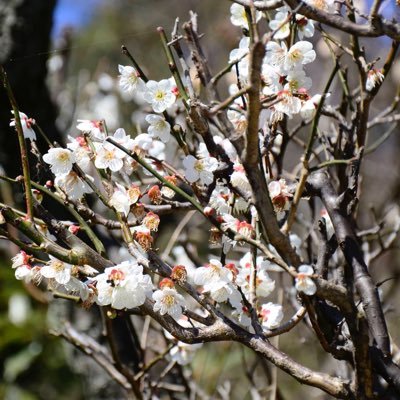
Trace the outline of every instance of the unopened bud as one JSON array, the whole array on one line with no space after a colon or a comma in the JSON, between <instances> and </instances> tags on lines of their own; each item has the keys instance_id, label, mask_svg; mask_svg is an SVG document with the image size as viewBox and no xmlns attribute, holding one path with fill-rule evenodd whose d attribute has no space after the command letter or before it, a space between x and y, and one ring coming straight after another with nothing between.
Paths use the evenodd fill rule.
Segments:
<instances>
[{"instance_id":1,"label":"unopened bud","mask_svg":"<svg viewBox=\"0 0 400 400\"><path fill-rule=\"evenodd\" d=\"M174 283L171 279L167 278L165 278L161 280L159 284L160 289L162 289L166 287L170 288L174 288Z\"/></svg>"},{"instance_id":2,"label":"unopened bud","mask_svg":"<svg viewBox=\"0 0 400 400\"><path fill-rule=\"evenodd\" d=\"M208 206L204 208L204 214L207 216L213 216L215 213L215 209L211 207Z\"/></svg>"},{"instance_id":3,"label":"unopened bud","mask_svg":"<svg viewBox=\"0 0 400 400\"><path fill-rule=\"evenodd\" d=\"M80 226L76 225L72 225L68 227L69 232L70 232L75 235L79 232L80 228Z\"/></svg>"}]
</instances>

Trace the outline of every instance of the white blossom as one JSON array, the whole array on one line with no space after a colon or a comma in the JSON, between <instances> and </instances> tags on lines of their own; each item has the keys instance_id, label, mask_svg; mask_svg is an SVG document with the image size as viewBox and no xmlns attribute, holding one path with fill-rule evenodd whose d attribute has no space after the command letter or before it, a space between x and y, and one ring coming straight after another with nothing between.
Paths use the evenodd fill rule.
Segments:
<instances>
[{"instance_id":1,"label":"white blossom","mask_svg":"<svg viewBox=\"0 0 400 400\"><path fill-rule=\"evenodd\" d=\"M64 262L50 255L50 260L48 264L44 266L40 269L40 274L44 277L50 279L54 279L58 283L62 285L68 283L71 278L72 265Z\"/></svg>"},{"instance_id":2,"label":"white blossom","mask_svg":"<svg viewBox=\"0 0 400 400\"><path fill-rule=\"evenodd\" d=\"M255 292L258 297L266 297L270 295L274 291L275 287L275 281L270 278L267 272L262 270L258 271L257 269L256 279L254 283L255 285ZM251 289L251 269L248 268L244 269L240 269L238 274L236 278L236 282L241 288L246 297L250 295Z\"/></svg>"},{"instance_id":3,"label":"white blossom","mask_svg":"<svg viewBox=\"0 0 400 400\"><path fill-rule=\"evenodd\" d=\"M78 125L75 127L82 132L88 134L92 140L103 141L105 138L105 134L103 131L102 121L90 120L80 120L82 119L78 120Z\"/></svg>"},{"instance_id":4,"label":"white blossom","mask_svg":"<svg viewBox=\"0 0 400 400\"><path fill-rule=\"evenodd\" d=\"M148 134L143 133L138 135L134 138L134 151L138 154L142 156L144 152L148 152L151 148L153 144L153 140L152 139Z\"/></svg>"},{"instance_id":5,"label":"white blossom","mask_svg":"<svg viewBox=\"0 0 400 400\"><path fill-rule=\"evenodd\" d=\"M140 196L140 189L135 186L130 187L128 190L123 186L116 182L116 188L113 194L110 199L109 204L114 207L117 211L122 213L127 216L129 213L131 205L135 204L138 200Z\"/></svg>"},{"instance_id":6,"label":"white blossom","mask_svg":"<svg viewBox=\"0 0 400 400\"><path fill-rule=\"evenodd\" d=\"M266 51L266 62L283 70L288 71L301 67L301 65L307 64L315 60L316 56L312 43L305 41L298 41L288 50L284 41L281 45L273 41L267 42Z\"/></svg>"},{"instance_id":7,"label":"white blossom","mask_svg":"<svg viewBox=\"0 0 400 400\"><path fill-rule=\"evenodd\" d=\"M12 263L12 268L17 268L23 265L29 265L30 260L32 256L28 255L25 251L21 250L20 250L18 254L11 259Z\"/></svg>"},{"instance_id":8,"label":"white blossom","mask_svg":"<svg viewBox=\"0 0 400 400\"><path fill-rule=\"evenodd\" d=\"M83 136L79 136L75 138L68 136L69 141L67 144L67 148L72 151L75 157L75 161L78 166L85 172L89 172L90 166L91 166L90 151L88 144Z\"/></svg>"},{"instance_id":9,"label":"white blossom","mask_svg":"<svg viewBox=\"0 0 400 400\"><path fill-rule=\"evenodd\" d=\"M194 273L193 280L195 284L203 286L205 292L212 291L212 292L220 289L232 281L233 276L231 271L223 266L220 261L212 258L206 266L197 268Z\"/></svg>"},{"instance_id":10,"label":"white blossom","mask_svg":"<svg viewBox=\"0 0 400 400\"><path fill-rule=\"evenodd\" d=\"M268 188L271 200L273 205L276 212L280 212L288 209L289 205L289 200L292 196L286 183L285 179L281 179L278 181L272 181L268 184Z\"/></svg>"},{"instance_id":11,"label":"white blossom","mask_svg":"<svg viewBox=\"0 0 400 400\"><path fill-rule=\"evenodd\" d=\"M240 40L239 45L239 47L231 51L229 57L229 63L231 63L236 62L240 60L249 53L250 38L245 36Z\"/></svg>"},{"instance_id":12,"label":"white blossom","mask_svg":"<svg viewBox=\"0 0 400 400\"><path fill-rule=\"evenodd\" d=\"M225 229L230 229L246 237L251 238L252 238L254 231L254 229L251 224L244 220L242 221L234 217L228 213L224 214L223 213L223 218L224 222L221 226Z\"/></svg>"},{"instance_id":13,"label":"white blossom","mask_svg":"<svg viewBox=\"0 0 400 400\"><path fill-rule=\"evenodd\" d=\"M295 21L297 28L297 33L299 38L302 39L305 37L308 38L312 37L314 34L315 28L314 30L314 25L313 21L300 14L296 14L295 17Z\"/></svg>"},{"instance_id":14,"label":"white blossom","mask_svg":"<svg viewBox=\"0 0 400 400\"><path fill-rule=\"evenodd\" d=\"M133 94L134 92L143 93L146 89L145 84L143 80L140 76L138 72L134 67L130 66L126 66L118 65L118 69L120 74L119 77L119 85L121 89L129 94Z\"/></svg>"},{"instance_id":15,"label":"white blossom","mask_svg":"<svg viewBox=\"0 0 400 400\"><path fill-rule=\"evenodd\" d=\"M220 288L215 290L209 290L211 298L215 301L219 303L229 301L231 305L235 308L239 308L242 306L241 303L242 297L238 289L230 282Z\"/></svg>"},{"instance_id":16,"label":"white blossom","mask_svg":"<svg viewBox=\"0 0 400 400\"><path fill-rule=\"evenodd\" d=\"M267 96L275 94L281 90L282 90L282 77L280 73L278 68L268 64L265 57L262 66L262 70L261 74L263 82L263 94Z\"/></svg>"},{"instance_id":17,"label":"white blossom","mask_svg":"<svg viewBox=\"0 0 400 400\"><path fill-rule=\"evenodd\" d=\"M231 195L230 191L224 182L218 181L210 197L209 206L214 209L221 214L229 213L231 208L229 204L229 199Z\"/></svg>"},{"instance_id":18,"label":"white blossom","mask_svg":"<svg viewBox=\"0 0 400 400\"><path fill-rule=\"evenodd\" d=\"M312 81L311 78L307 77L304 71L300 69L296 69L298 70L293 70L289 72L286 78L287 83L285 84L284 89L289 90L292 92L296 92L300 89L310 89L312 85Z\"/></svg>"},{"instance_id":19,"label":"white blossom","mask_svg":"<svg viewBox=\"0 0 400 400\"><path fill-rule=\"evenodd\" d=\"M92 290L84 283L78 279L72 276L71 275L71 279L64 285L64 289L68 292L74 295L78 295L81 300L84 301L88 300L88 299L92 293Z\"/></svg>"},{"instance_id":20,"label":"white blossom","mask_svg":"<svg viewBox=\"0 0 400 400\"><path fill-rule=\"evenodd\" d=\"M96 303L102 306L109 305L116 309L132 308L140 306L145 302L147 295L151 293L152 287L151 276L143 274L143 268L134 262L129 261L125 261L115 266L106 268L104 272L96 277L97 284L96 286L97 292Z\"/></svg>"},{"instance_id":21,"label":"white blossom","mask_svg":"<svg viewBox=\"0 0 400 400\"><path fill-rule=\"evenodd\" d=\"M161 289L156 291L152 295L152 297L155 302L153 308L154 311L158 311L162 315L167 314L171 316L175 319L177 319L182 316L182 308L185 303L184 297L177 292L175 288L165 287Z\"/></svg>"},{"instance_id":22,"label":"white blossom","mask_svg":"<svg viewBox=\"0 0 400 400\"><path fill-rule=\"evenodd\" d=\"M290 23L289 21L283 22L288 18L289 8L286 6L278 8L273 20L269 21L269 26L271 30L276 31L274 35L274 39L276 40L280 40L284 39L288 37L290 33Z\"/></svg>"},{"instance_id":23,"label":"white blossom","mask_svg":"<svg viewBox=\"0 0 400 400\"><path fill-rule=\"evenodd\" d=\"M155 112L160 113L164 112L166 109L174 104L176 99L175 95L173 92L173 85L170 79L164 79L158 82L151 80L146 83L147 90L143 93L144 100L151 104L152 107Z\"/></svg>"},{"instance_id":24,"label":"white blossom","mask_svg":"<svg viewBox=\"0 0 400 400\"><path fill-rule=\"evenodd\" d=\"M185 177L191 184L199 180L204 185L210 185L213 181L213 173L218 167L218 161L213 157L198 159L191 155L187 155L183 161L183 163L185 170Z\"/></svg>"},{"instance_id":25,"label":"white blossom","mask_svg":"<svg viewBox=\"0 0 400 400\"><path fill-rule=\"evenodd\" d=\"M312 99L309 99L303 102L301 107L300 114L303 119L308 121L309 120L313 118L315 116L317 108L316 104L314 103Z\"/></svg>"},{"instance_id":26,"label":"white blossom","mask_svg":"<svg viewBox=\"0 0 400 400\"><path fill-rule=\"evenodd\" d=\"M298 273L296 278L295 281L295 286L298 291L301 292L305 293L307 295L314 295L316 292L317 288L314 282L310 276L314 273L313 269L311 266L307 265L301 265L298 269Z\"/></svg>"},{"instance_id":27,"label":"white blossom","mask_svg":"<svg viewBox=\"0 0 400 400\"><path fill-rule=\"evenodd\" d=\"M366 91L370 91L377 85L384 81L384 76L380 70L374 69L368 70L366 84Z\"/></svg>"},{"instance_id":28,"label":"white blossom","mask_svg":"<svg viewBox=\"0 0 400 400\"><path fill-rule=\"evenodd\" d=\"M35 141L36 139L36 134L32 127L35 123L34 119L28 117L25 113L21 112L19 112L19 116L22 129L23 133L25 139L30 139L28 140ZM14 117L10 122L10 126L16 126L16 122ZM10 111L13 113L14 115L14 111Z\"/></svg>"},{"instance_id":29,"label":"white blossom","mask_svg":"<svg viewBox=\"0 0 400 400\"><path fill-rule=\"evenodd\" d=\"M314 117L319 104L320 103L323 96L320 94L316 94L309 99L303 102L300 113L303 119L308 120L313 118ZM330 93L324 94L325 98L330 97Z\"/></svg>"},{"instance_id":30,"label":"white blossom","mask_svg":"<svg viewBox=\"0 0 400 400\"><path fill-rule=\"evenodd\" d=\"M276 304L270 302L262 305L260 314L261 314L263 328L269 329L273 329L277 328L280 324L283 318L283 310L282 305Z\"/></svg>"},{"instance_id":31,"label":"white blossom","mask_svg":"<svg viewBox=\"0 0 400 400\"><path fill-rule=\"evenodd\" d=\"M33 267L29 265L25 264L20 266L15 269L15 277L17 280L21 280L27 283L34 282L36 282L34 283L40 282L40 267L34 266Z\"/></svg>"},{"instance_id":32,"label":"white blossom","mask_svg":"<svg viewBox=\"0 0 400 400\"><path fill-rule=\"evenodd\" d=\"M236 3L235 3L231 5L230 9L231 15L230 19L232 24L243 28L248 28L248 23L244 7ZM262 15L261 11L256 11L256 22L257 22L261 19Z\"/></svg>"},{"instance_id":33,"label":"white blossom","mask_svg":"<svg viewBox=\"0 0 400 400\"><path fill-rule=\"evenodd\" d=\"M133 151L135 143L133 139L128 135L126 133L124 129L122 128L118 128L115 132L113 136L109 136L115 139L113 140L128 150Z\"/></svg>"},{"instance_id":34,"label":"white blossom","mask_svg":"<svg viewBox=\"0 0 400 400\"><path fill-rule=\"evenodd\" d=\"M227 116L229 120L232 124L237 134L241 134L245 132L247 128L247 119L246 115L242 112L240 112L235 110L229 109L227 112Z\"/></svg>"},{"instance_id":35,"label":"white blossom","mask_svg":"<svg viewBox=\"0 0 400 400\"><path fill-rule=\"evenodd\" d=\"M109 142L106 142L102 144L96 144L96 153L95 164L96 168L104 169L108 168L114 172L119 171L123 166L123 159L126 155L124 152Z\"/></svg>"},{"instance_id":36,"label":"white blossom","mask_svg":"<svg viewBox=\"0 0 400 400\"><path fill-rule=\"evenodd\" d=\"M292 69L300 67L302 65L310 63L315 60L316 56L312 43L307 41L298 41L292 46L287 53L285 58L284 67L289 71Z\"/></svg>"},{"instance_id":37,"label":"white blossom","mask_svg":"<svg viewBox=\"0 0 400 400\"><path fill-rule=\"evenodd\" d=\"M300 112L302 104L300 98L293 96L293 94L287 90L284 90L278 93L278 98L279 102L274 106L276 111L285 114L290 118L292 118L294 114L298 114Z\"/></svg>"},{"instance_id":38,"label":"white blossom","mask_svg":"<svg viewBox=\"0 0 400 400\"><path fill-rule=\"evenodd\" d=\"M275 281L271 279L267 272L270 266L269 262L264 260L260 255L256 259L256 269L257 271L255 284L256 292L257 297L265 297L269 296L275 288ZM240 266L238 274L236 278L236 282L242 289L246 296L250 294L250 287L251 273L253 265L253 256L251 252L247 252L239 261Z\"/></svg>"},{"instance_id":39,"label":"white blossom","mask_svg":"<svg viewBox=\"0 0 400 400\"><path fill-rule=\"evenodd\" d=\"M234 171L231 175L231 182L233 186L233 187L237 188L242 191L246 194L250 194L251 192L251 187L246 175L243 165L237 162L236 162L233 167Z\"/></svg>"},{"instance_id":40,"label":"white blossom","mask_svg":"<svg viewBox=\"0 0 400 400\"><path fill-rule=\"evenodd\" d=\"M67 195L71 200L77 200L81 199L84 194L91 193L92 191L88 184L81 179L74 171L70 171L68 174L56 176L55 181L55 185L59 186Z\"/></svg>"},{"instance_id":41,"label":"white blossom","mask_svg":"<svg viewBox=\"0 0 400 400\"><path fill-rule=\"evenodd\" d=\"M73 164L75 161L75 157L73 153L69 149L59 148L50 148L48 152L43 155L43 160L48 164L50 164L50 168L54 175L58 175L67 174L71 171Z\"/></svg>"},{"instance_id":42,"label":"white blossom","mask_svg":"<svg viewBox=\"0 0 400 400\"><path fill-rule=\"evenodd\" d=\"M146 115L146 120L150 125L148 128L148 133L150 137L159 138L162 142L167 143L171 136L170 132L171 128L169 123L165 119L163 116L158 115L154 114Z\"/></svg>"}]
</instances>

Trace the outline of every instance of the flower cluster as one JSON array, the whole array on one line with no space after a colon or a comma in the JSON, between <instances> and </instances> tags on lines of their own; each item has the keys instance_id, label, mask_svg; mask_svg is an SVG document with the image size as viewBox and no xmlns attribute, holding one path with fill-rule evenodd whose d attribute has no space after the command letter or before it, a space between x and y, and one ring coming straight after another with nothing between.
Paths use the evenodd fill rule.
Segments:
<instances>
[{"instance_id":1,"label":"flower cluster","mask_svg":"<svg viewBox=\"0 0 400 400\"><path fill-rule=\"evenodd\" d=\"M239 263L229 263L223 266L220 261L213 259L206 265L195 270L192 277L193 282L197 285L202 286L202 292L209 295L212 299L218 303L224 303L228 302L234 309L232 313L241 325L249 327L251 325L251 321L247 305L251 298L253 292L260 302L271 295L275 288L275 281L271 279L268 273L269 263L264 261L262 257L258 257L254 266L253 257L249 251L241 258ZM282 311L276 315L271 316L267 325L264 308L272 305L277 307L279 306L272 303L265 304L262 301L258 311L261 325L267 329L272 329L278 327L283 317Z\"/></svg>"},{"instance_id":2,"label":"flower cluster","mask_svg":"<svg viewBox=\"0 0 400 400\"><path fill-rule=\"evenodd\" d=\"M278 101L271 108L271 120L281 119L284 114L290 118L300 113L304 118L310 115L306 111L313 103L307 102L310 98L308 91L312 85L312 79L306 75L304 67L315 60L316 56L312 43L304 39L312 37L314 33L314 27L313 22L302 15L296 14L295 18L290 18L290 10L286 5L276 10L275 18L268 23L274 34L273 39L266 44L266 53L262 66L262 76L263 86L261 97L277 95ZM240 40L239 47L231 51L229 61L238 65L239 77L242 84L248 83L249 63L249 51L250 41L249 37L245 36ZM245 120L241 118L243 105L238 100L237 109L229 112L228 117L239 132L246 128ZM234 4L231 8L231 20L234 25L245 26L247 19L245 15L244 7ZM292 31L296 32L299 41L288 47L286 40ZM239 89L234 87L230 90L234 92Z\"/></svg>"},{"instance_id":3,"label":"flower cluster","mask_svg":"<svg viewBox=\"0 0 400 400\"><path fill-rule=\"evenodd\" d=\"M118 65L118 87L125 98L134 99L139 105L140 119L135 133L114 126L109 132L105 120L78 119L75 137L69 136L66 147L51 146L43 156L43 161L55 178L45 184L52 196L81 215L73 222L59 222L68 235L80 235L85 231L89 235L94 224L113 230L112 241L123 239L124 258L109 258L98 272L93 266L77 266L65 256L49 257L48 261L39 260L23 251L12 259L16 278L28 282L46 281L50 289L76 295L88 306L92 304L121 311L139 308L146 311L155 318L193 328L197 322L187 318L194 310L188 296L204 298L211 307L229 311L234 321L250 331L257 322L266 332L280 327L284 317L282 305L275 302L276 275L280 269L273 262L277 252L263 236L255 201L256 189L248 166L243 160L240 148L228 139L215 119L207 134L201 135L193 128L191 117L181 118L184 111L196 106L179 92L174 79L148 80L137 67ZM311 97L308 92L313 84L305 68L317 58L312 43L306 40L314 35L314 22L299 14L292 15L287 6L278 9L268 25L274 35L266 45L261 70L260 102L265 106L261 114L258 134L260 158L259 170L264 170L264 156L269 157L266 142L274 122L299 117L307 121L313 118L322 96L318 94ZM220 261L211 250L205 257L209 262L203 266L188 268L189 257L169 270L154 264L161 213L179 208L196 209L214 226L210 229L210 241L213 247L222 247ZM247 35L250 17L242 6L234 3L231 8L231 23L243 29L244 35L229 57L229 62L236 65L235 83L228 89L233 95L249 83L250 39ZM280 223L290 205L292 193L285 179L263 172L272 205ZM238 138L245 137L248 126L248 98L245 94L236 98L225 111L226 123ZM311 296L317 292L313 268L309 265L302 265L292 274L296 291ZM199 345L191 346L172 339L175 345L168 356L182 366L189 363ZM20 112L20 118L24 136L34 142L36 137L32 127L36 122ZM364 85L370 91L384 79L379 71L371 69ZM176 261L168 243L163 258ZM43 233L52 245L60 238ZM293 249L301 254L301 243L292 241ZM330 1L325 1L319 9L330 10ZM264 245L268 248L263 258L258 252ZM255 12L256 23L263 16ZM34 192L37 199L44 194ZM173 234L170 242L177 241Z\"/></svg>"}]
</instances>

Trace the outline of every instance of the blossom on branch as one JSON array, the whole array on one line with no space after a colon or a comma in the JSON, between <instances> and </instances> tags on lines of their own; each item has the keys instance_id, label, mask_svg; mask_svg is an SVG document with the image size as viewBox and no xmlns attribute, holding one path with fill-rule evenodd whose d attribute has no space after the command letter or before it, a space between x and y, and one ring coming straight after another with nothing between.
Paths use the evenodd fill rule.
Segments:
<instances>
[{"instance_id":1,"label":"blossom on branch","mask_svg":"<svg viewBox=\"0 0 400 400\"><path fill-rule=\"evenodd\" d=\"M379 84L383 82L384 78L384 76L380 70L374 69L370 69L367 74L367 78L365 86L367 91L371 91L374 88Z\"/></svg>"},{"instance_id":2,"label":"blossom on branch","mask_svg":"<svg viewBox=\"0 0 400 400\"><path fill-rule=\"evenodd\" d=\"M235 3L231 5L230 9L231 15L230 19L232 24L243 28L248 28L248 20L246 16L245 8L242 6L236 3ZM256 22L257 22L261 19L262 15L261 11L256 11Z\"/></svg>"},{"instance_id":3,"label":"blossom on branch","mask_svg":"<svg viewBox=\"0 0 400 400\"><path fill-rule=\"evenodd\" d=\"M285 179L281 179L278 181L273 181L268 184L268 188L271 200L273 205L276 212L281 212L287 210L289 206L289 201L292 196L287 186Z\"/></svg>"},{"instance_id":4,"label":"blossom on branch","mask_svg":"<svg viewBox=\"0 0 400 400\"><path fill-rule=\"evenodd\" d=\"M144 99L149 103L150 103L154 111L154 112L161 113L171 106L175 103L176 97L174 93L174 86L170 79L164 79L158 82L151 80L146 83L146 90L143 95Z\"/></svg>"},{"instance_id":5,"label":"blossom on branch","mask_svg":"<svg viewBox=\"0 0 400 400\"><path fill-rule=\"evenodd\" d=\"M197 182L199 179L201 184L208 185L212 183L214 178L213 173L218 167L218 160L213 157L198 159L191 155L187 155L183 161L184 169L185 167L185 178L191 183Z\"/></svg>"},{"instance_id":6,"label":"blossom on branch","mask_svg":"<svg viewBox=\"0 0 400 400\"><path fill-rule=\"evenodd\" d=\"M74 171L70 171L68 174L56 176L54 183L64 191L71 200L80 200L84 194L91 193L92 191L88 184L81 179Z\"/></svg>"},{"instance_id":7,"label":"blossom on branch","mask_svg":"<svg viewBox=\"0 0 400 400\"><path fill-rule=\"evenodd\" d=\"M155 302L153 307L154 311L158 311L162 315L167 314L171 316L175 319L179 319L182 315L183 308L185 304L185 298L176 291L175 286L172 280L168 278L165 278L159 283L160 289L156 291L152 294L152 297Z\"/></svg>"},{"instance_id":8,"label":"blossom on branch","mask_svg":"<svg viewBox=\"0 0 400 400\"><path fill-rule=\"evenodd\" d=\"M37 140L36 139L36 134L32 127L32 126L36 124L34 119L28 117L25 113L21 112L19 112L19 116L24 138L33 141ZM10 122L10 126L16 126L16 121L14 117ZM14 111L10 111L13 113L14 115Z\"/></svg>"},{"instance_id":9,"label":"blossom on branch","mask_svg":"<svg viewBox=\"0 0 400 400\"><path fill-rule=\"evenodd\" d=\"M92 140L102 141L106 138L105 137L104 129L102 121L82 120L78 120L79 123L76 128L82 132L88 134Z\"/></svg>"},{"instance_id":10,"label":"blossom on branch","mask_svg":"<svg viewBox=\"0 0 400 400\"><path fill-rule=\"evenodd\" d=\"M104 144L96 144L96 153L95 164L96 168L103 169L109 168L111 171L116 172L122 169L123 165L123 159L125 158L126 154L111 143L107 142L102 143Z\"/></svg>"},{"instance_id":11,"label":"blossom on branch","mask_svg":"<svg viewBox=\"0 0 400 400\"><path fill-rule=\"evenodd\" d=\"M72 169L73 164L75 161L75 157L73 153L69 149L59 148L50 148L48 152L43 155L43 160L48 164L50 164L50 168L54 175L59 175L68 174Z\"/></svg>"},{"instance_id":12,"label":"blossom on branch","mask_svg":"<svg viewBox=\"0 0 400 400\"><path fill-rule=\"evenodd\" d=\"M260 314L262 322L262 327L268 329L276 329L280 324L283 318L283 309L282 305L269 302L261 306Z\"/></svg>"},{"instance_id":13,"label":"blossom on branch","mask_svg":"<svg viewBox=\"0 0 400 400\"><path fill-rule=\"evenodd\" d=\"M131 66L126 66L118 65L118 69L120 74L119 77L119 84L122 90L128 93L128 94L132 94L136 92L141 94L145 91L146 87L144 82L135 68Z\"/></svg>"},{"instance_id":14,"label":"blossom on branch","mask_svg":"<svg viewBox=\"0 0 400 400\"><path fill-rule=\"evenodd\" d=\"M146 301L146 296L150 294L152 289L152 284L150 276L143 274L143 268L135 263L129 261L125 261L120 264L105 269L104 273L100 274L95 278L97 294L96 299L96 303L102 306L107 305L120 310L126 308L128 309L140 306Z\"/></svg>"},{"instance_id":15,"label":"blossom on branch","mask_svg":"<svg viewBox=\"0 0 400 400\"><path fill-rule=\"evenodd\" d=\"M298 269L297 278L296 276L295 282L295 286L298 291L301 292L305 293L306 295L310 295L310 296L315 294L317 289L316 285L312 279L311 276L313 275L314 271L312 267L308 265L301 265Z\"/></svg>"},{"instance_id":16,"label":"blossom on branch","mask_svg":"<svg viewBox=\"0 0 400 400\"><path fill-rule=\"evenodd\" d=\"M148 133L150 137L159 138L163 143L167 143L171 136L170 132L171 128L169 123L165 119L165 118L159 115L151 114L146 116L146 120L150 125L148 128Z\"/></svg>"},{"instance_id":17,"label":"blossom on branch","mask_svg":"<svg viewBox=\"0 0 400 400\"><path fill-rule=\"evenodd\" d=\"M116 188L113 194L110 199L109 204L114 207L117 211L123 213L126 217L129 213L130 207L139 200L141 194L140 192L140 188L134 185L127 189L123 186L116 182Z\"/></svg>"},{"instance_id":18,"label":"blossom on branch","mask_svg":"<svg viewBox=\"0 0 400 400\"><path fill-rule=\"evenodd\" d=\"M40 274L44 277L50 279L54 279L57 283L62 285L68 283L71 278L72 265L64 262L50 255L50 261L47 265L43 266L40 270Z\"/></svg>"}]
</instances>

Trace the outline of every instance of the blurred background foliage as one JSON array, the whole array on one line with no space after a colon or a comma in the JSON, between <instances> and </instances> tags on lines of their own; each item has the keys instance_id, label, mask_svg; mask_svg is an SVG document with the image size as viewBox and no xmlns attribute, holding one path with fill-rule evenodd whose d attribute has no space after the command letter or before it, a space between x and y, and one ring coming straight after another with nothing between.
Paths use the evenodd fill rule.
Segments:
<instances>
[{"instance_id":1,"label":"blurred background foliage","mask_svg":"<svg viewBox=\"0 0 400 400\"><path fill-rule=\"evenodd\" d=\"M14 62L28 64L33 57L48 58L49 75L48 80L54 102L59 105L60 114L57 123L62 133L75 135L76 119L105 118L111 130L123 126L128 132L139 130L133 103L120 97L115 84L118 73L118 64L128 65L128 60L120 53L120 45L126 45L149 77L155 80L171 76L168 68L156 28L161 25L170 34L177 16L183 22L189 19L189 10L199 14L199 31L204 32L203 45L212 71L217 72L225 66L231 48L236 47L241 34L240 30L229 23L229 1L197 0L87 0L61 0L57 5L52 39L54 52L43 54L29 54ZM47 334L48 298L33 287L25 287L14 278L9 259L18 251L3 240L1 244L0 289L0 397L8 400L67 399L72 400L101 398L87 388L87 377L77 365L82 361L68 344ZM223 343L207 344L196 355L193 365L193 376L205 393L215 398L250 399L248 379L258 380L262 384L267 366L251 352L235 344ZM368 195L364 205L367 209L372 202L378 210L391 202L397 202L400 196L399 181L398 138L393 138L365 162L364 185L371 185L385 177L384 196ZM328 372L335 367L319 348L306 328L300 326L296 331L281 336L279 345L296 359L310 367ZM304 389L285 374L278 372L281 393L289 398L306 398L320 400L329 398L313 388ZM319 79L330 58L319 42L319 62L315 63L313 76L315 92L324 85L324 79ZM400 312L393 305L388 324L398 326L400 322ZM399 274L395 264L384 276L393 275L398 282ZM398 293L392 290L390 304L398 304ZM371 214L366 213L361 222L368 226L371 222ZM378 39L374 42L384 50L387 44L384 40ZM389 104L391 100L383 91L381 102ZM377 281L382 273L377 267L373 272ZM105 378L97 387L103 390L108 383ZM197 243L204 243L203 239L193 230ZM390 261L398 261L398 257L391 255ZM3 196L8 189L1 185ZM254 372L246 377L246 369ZM398 64L395 79L399 80ZM372 135L372 140L379 136L377 132Z\"/></svg>"}]
</instances>

